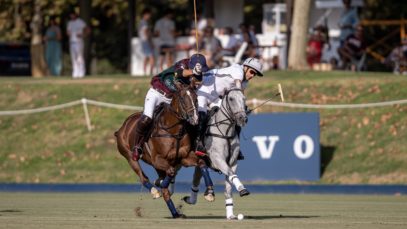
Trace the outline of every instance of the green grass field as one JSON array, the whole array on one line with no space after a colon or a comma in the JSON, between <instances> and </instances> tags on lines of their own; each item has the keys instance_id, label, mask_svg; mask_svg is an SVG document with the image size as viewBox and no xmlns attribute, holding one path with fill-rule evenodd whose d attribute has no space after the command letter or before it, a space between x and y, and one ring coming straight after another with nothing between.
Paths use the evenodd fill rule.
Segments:
<instances>
[{"instance_id":1,"label":"green grass field","mask_svg":"<svg viewBox=\"0 0 407 229\"><path fill-rule=\"evenodd\" d=\"M212 228L300 228L304 229L325 228L335 229L340 228L374 229L379 228L407 228L407 196L317 195L288 195L254 194L245 198L235 197L235 214L243 213L246 218L242 221L229 221L224 218L225 213L223 196L219 194L216 201L212 203L205 202L201 195L196 206L189 206L183 205L182 209L187 219L170 219L168 209L162 199L152 200L148 194L144 193L5 193L0 194L0 228L57 228L61 229L70 228ZM181 195L177 194L173 197L175 204L179 204Z\"/></svg>"},{"instance_id":2,"label":"green grass field","mask_svg":"<svg viewBox=\"0 0 407 229\"><path fill-rule=\"evenodd\" d=\"M113 133L132 112L128 110L120 110L89 106L93 132L87 132L82 105L60 110L28 115L0 116L0 182L67 183L102 182L125 183L134 182L134 176L125 161L117 152ZM294 112L311 111L320 113L322 167L324 172L319 183L339 183L346 184L365 183L372 184L407 183L407 104L376 108L345 110L318 110L264 106L259 112ZM407 99L407 77L383 73L307 72L276 71L267 73L265 77L254 79L247 91L247 98L268 99L279 82L283 85L286 102L314 104L346 104L367 103ZM0 78L0 111L34 108L62 104L83 98L119 104L142 106L150 78L135 78L124 75L111 75L107 76L93 76L80 80L73 80L69 77L36 79L26 78ZM250 156L250 152L245 152L246 156Z\"/></svg>"}]
</instances>

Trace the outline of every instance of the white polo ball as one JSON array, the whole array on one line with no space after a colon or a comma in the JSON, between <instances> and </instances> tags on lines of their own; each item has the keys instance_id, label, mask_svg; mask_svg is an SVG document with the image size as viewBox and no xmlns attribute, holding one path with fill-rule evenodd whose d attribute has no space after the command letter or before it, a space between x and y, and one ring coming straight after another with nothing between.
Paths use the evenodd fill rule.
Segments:
<instances>
[{"instance_id":1,"label":"white polo ball","mask_svg":"<svg viewBox=\"0 0 407 229\"><path fill-rule=\"evenodd\" d=\"M242 214L238 214L237 218L239 219L237 220L243 220L244 219L244 215Z\"/></svg>"}]
</instances>

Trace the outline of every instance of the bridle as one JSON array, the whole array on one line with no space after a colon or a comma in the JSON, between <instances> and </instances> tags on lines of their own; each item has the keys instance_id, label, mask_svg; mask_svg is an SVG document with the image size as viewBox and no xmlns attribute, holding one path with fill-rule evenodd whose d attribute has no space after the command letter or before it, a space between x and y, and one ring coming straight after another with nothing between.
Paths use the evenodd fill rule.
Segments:
<instances>
[{"instance_id":1,"label":"bridle","mask_svg":"<svg viewBox=\"0 0 407 229\"><path fill-rule=\"evenodd\" d=\"M189 113L190 113L197 109L196 108L194 105L188 108L187 105L186 100L189 95L184 97L185 96L182 96L180 91L175 92L175 93L179 101L179 104L180 112L178 112L171 106L170 105L170 109L175 116L180 121L190 121L190 118ZM185 93L196 93L191 91L190 89L186 87L182 89L188 91ZM192 101L192 103L195 103L195 101Z\"/></svg>"},{"instance_id":2,"label":"bridle","mask_svg":"<svg viewBox=\"0 0 407 229\"><path fill-rule=\"evenodd\" d=\"M215 115L215 121L213 124L209 124L207 130L206 136L212 136L225 139L233 139L236 135L236 131L232 134L229 135L230 130L236 126L237 122L235 118L237 113L245 113L245 110L241 111L233 112L231 106L229 102L230 92L233 91L239 91L244 92L240 89L236 88L232 88L226 92L224 98L222 99L227 101L222 101L220 111L226 118L222 120L216 120L216 113L212 115ZM210 128L211 126L215 126L218 130L220 134L211 133ZM228 127L225 133L222 133L222 132L220 128L221 125L227 125Z\"/></svg>"},{"instance_id":3,"label":"bridle","mask_svg":"<svg viewBox=\"0 0 407 229\"><path fill-rule=\"evenodd\" d=\"M240 91L243 95L243 90L237 88L233 88L229 90L225 93L224 99L226 99L226 105L224 105L223 101L221 104L221 109L222 113L227 117L227 119L231 121L231 123L236 124L236 118L235 120L236 114L241 113L245 113L245 111L242 111L232 112L232 109L229 102L230 92L235 91ZM224 109L222 109L222 108L226 108Z\"/></svg>"},{"instance_id":4,"label":"bridle","mask_svg":"<svg viewBox=\"0 0 407 229\"><path fill-rule=\"evenodd\" d=\"M180 146L180 142L187 133L186 127L188 122L190 118L188 114L196 108L196 106L191 106L189 109L187 106L186 100L188 96L183 97L181 94L181 91L177 91L174 96L176 96L179 101L178 105L181 111L177 111L172 105L167 106L168 110L177 120L177 122L169 126L165 126L159 118L156 126L158 130L162 130L166 132L161 134L152 134L151 137L154 138L176 138L176 153L178 156ZM172 129L178 126L182 126L175 133L171 133L171 129ZM191 93L190 89L186 87L180 90L187 90ZM196 101L192 101L193 103ZM191 92L194 93L196 92Z\"/></svg>"}]
</instances>

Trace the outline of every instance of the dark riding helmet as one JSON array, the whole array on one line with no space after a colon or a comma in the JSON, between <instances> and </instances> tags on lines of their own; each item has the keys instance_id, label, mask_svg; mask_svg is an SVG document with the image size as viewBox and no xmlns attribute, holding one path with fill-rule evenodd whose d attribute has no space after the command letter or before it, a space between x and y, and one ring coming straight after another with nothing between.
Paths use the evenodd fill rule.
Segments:
<instances>
[{"instance_id":1,"label":"dark riding helmet","mask_svg":"<svg viewBox=\"0 0 407 229\"><path fill-rule=\"evenodd\" d=\"M188 64L189 69L194 69L197 64L200 64L202 68L202 72L205 72L209 70L208 66L207 65L205 56L201 54L193 54L190 58L190 60Z\"/></svg>"}]
</instances>

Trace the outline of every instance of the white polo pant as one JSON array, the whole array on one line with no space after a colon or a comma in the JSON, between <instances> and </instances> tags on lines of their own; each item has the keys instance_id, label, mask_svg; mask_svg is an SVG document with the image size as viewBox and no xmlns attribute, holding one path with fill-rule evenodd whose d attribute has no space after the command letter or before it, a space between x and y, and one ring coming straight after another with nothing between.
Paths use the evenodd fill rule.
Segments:
<instances>
[{"instance_id":1,"label":"white polo pant","mask_svg":"<svg viewBox=\"0 0 407 229\"><path fill-rule=\"evenodd\" d=\"M162 94L157 91L153 88L150 88L146 95L145 99L144 106L143 114L149 117L149 118L153 118L153 116L154 110L156 106L163 102L169 104L171 103L172 99L166 97Z\"/></svg>"},{"instance_id":2,"label":"white polo pant","mask_svg":"<svg viewBox=\"0 0 407 229\"><path fill-rule=\"evenodd\" d=\"M73 78L83 78L85 75L85 69L84 50L84 45L83 41L79 41L75 42L70 42L70 52L72 64L72 74Z\"/></svg>"}]
</instances>

